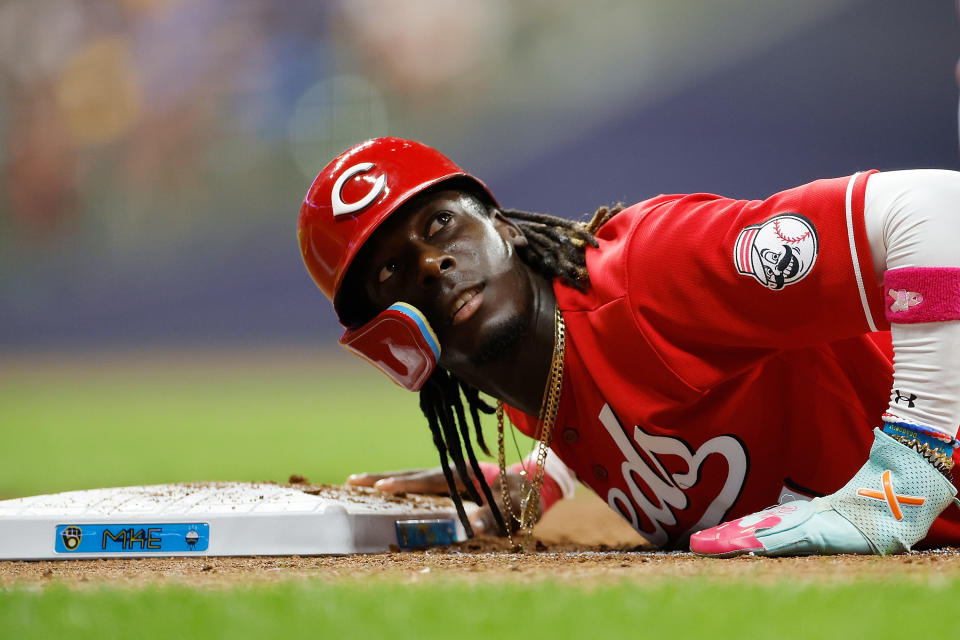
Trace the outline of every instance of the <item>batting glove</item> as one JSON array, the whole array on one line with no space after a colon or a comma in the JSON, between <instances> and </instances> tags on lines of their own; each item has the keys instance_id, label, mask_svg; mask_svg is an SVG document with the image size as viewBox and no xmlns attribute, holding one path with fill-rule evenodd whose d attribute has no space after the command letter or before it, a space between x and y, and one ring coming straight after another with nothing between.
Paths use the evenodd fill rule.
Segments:
<instances>
[{"instance_id":1,"label":"batting glove","mask_svg":"<svg viewBox=\"0 0 960 640\"><path fill-rule=\"evenodd\" d=\"M773 556L850 553L887 555L907 551L926 535L933 522L951 502L956 502L957 489L917 452L875 428L875 438L868 461L842 489L828 496L807 501L796 501L746 516L694 534L690 539L690 549L703 556L727 557L751 553L756 555Z\"/></svg>"}]
</instances>

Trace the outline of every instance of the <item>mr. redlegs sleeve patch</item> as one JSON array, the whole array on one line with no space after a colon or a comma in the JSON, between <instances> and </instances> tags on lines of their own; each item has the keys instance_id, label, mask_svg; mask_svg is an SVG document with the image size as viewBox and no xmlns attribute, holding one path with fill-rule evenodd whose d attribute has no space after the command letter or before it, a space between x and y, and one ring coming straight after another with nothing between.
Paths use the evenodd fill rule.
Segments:
<instances>
[{"instance_id":1,"label":"mr. redlegs sleeve patch","mask_svg":"<svg viewBox=\"0 0 960 640\"><path fill-rule=\"evenodd\" d=\"M787 213L775 216L760 224L747 226L739 233L734 250L734 261L739 274L751 276L763 285L773 290L778 290L801 280L809 274L815 263L819 246L817 232L812 222L805 216L795 213Z\"/></svg>"}]
</instances>

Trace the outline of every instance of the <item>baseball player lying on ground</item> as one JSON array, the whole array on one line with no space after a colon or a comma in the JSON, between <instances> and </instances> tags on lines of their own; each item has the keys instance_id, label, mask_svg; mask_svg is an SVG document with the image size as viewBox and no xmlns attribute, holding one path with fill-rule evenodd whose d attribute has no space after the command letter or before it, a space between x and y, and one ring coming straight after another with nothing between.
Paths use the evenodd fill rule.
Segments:
<instances>
[{"instance_id":1,"label":"baseball player lying on ground","mask_svg":"<svg viewBox=\"0 0 960 640\"><path fill-rule=\"evenodd\" d=\"M530 530L541 512L584 482L653 545L717 556L903 552L917 546L960 545L960 509L948 509L957 492L951 474L960 406L960 173L932 170L868 172L805 184L758 201L733 200L709 194L663 195L623 208L601 208L588 224L502 208L482 183L435 150L412 141L383 137L355 146L337 157L314 181L299 212L298 238L305 265L347 329L340 342L418 394L442 462L437 470L351 476L349 482L390 491L451 491L465 526L503 534ZM503 471L503 417L541 444L525 462ZM470 432L486 452L478 414L498 414L500 465L476 462ZM486 505L467 521L459 493ZM494 409L479 392L497 400Z\"/></svg>"}]
</instances>

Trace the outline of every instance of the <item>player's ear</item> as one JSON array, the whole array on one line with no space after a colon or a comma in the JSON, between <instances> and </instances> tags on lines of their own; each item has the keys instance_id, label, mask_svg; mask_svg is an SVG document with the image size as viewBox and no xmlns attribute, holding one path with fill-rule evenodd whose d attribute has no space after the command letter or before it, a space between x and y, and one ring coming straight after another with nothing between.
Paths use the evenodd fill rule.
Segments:
<instances>
[{"instance_id":1,"label":"player's ear","mask_svg":"<svg viewBox=\"0 0 960 640\"><path fill-rule=\"evenodd\" d=\"M491 208L493 223L495 227L505 241L511 244L516 248L527 246L528 242L527 238L515 223L509 219L498 209Z\"/></svg>"}]
</instances>

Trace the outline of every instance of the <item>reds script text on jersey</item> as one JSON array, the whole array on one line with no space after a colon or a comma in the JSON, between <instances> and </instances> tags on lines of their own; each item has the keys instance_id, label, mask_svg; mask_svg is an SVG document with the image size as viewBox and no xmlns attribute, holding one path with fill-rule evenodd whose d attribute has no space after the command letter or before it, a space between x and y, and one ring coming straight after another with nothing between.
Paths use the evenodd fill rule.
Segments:
<instances>
[{"instance_id":1,"label":"reds script text on jersey","mask_svg":"<svg viewBox=\"0 0 960 640\"><path fill-rule=\"evenodd\" d=\"M705 194L660 196L625 209L598 230L599 248L586 251L591 286L584 294L558 282L554 288L568 328L564 386L551 448L565 464L650 542L659 547L685 547L690 533L775 505L784 492L799 497L830 494L851 478L867 457L873 433L888 402L892 377L891 353L882 289L875 279L863 221L864 192L869 173L821 181L781 192L763 201L738 201ZM949 510L936 522L922 545L960 544L960 510ZM513 423L532 436L535 419L508 407Z\"/></svg>"}]
</instances>

